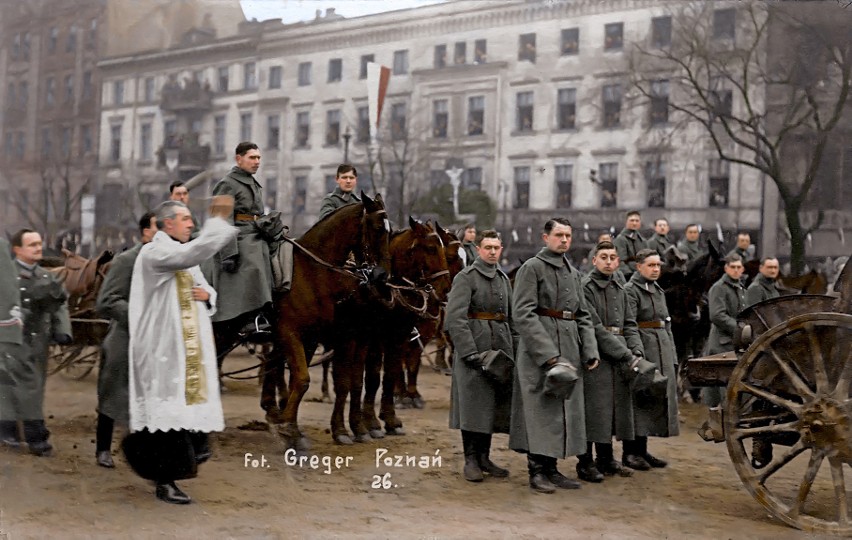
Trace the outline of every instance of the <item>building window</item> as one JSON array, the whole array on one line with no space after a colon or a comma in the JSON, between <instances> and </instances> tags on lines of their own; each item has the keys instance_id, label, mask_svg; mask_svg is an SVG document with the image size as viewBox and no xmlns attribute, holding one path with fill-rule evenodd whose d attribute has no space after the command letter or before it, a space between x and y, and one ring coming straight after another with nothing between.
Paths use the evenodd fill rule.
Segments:
<instances>
[{"instance_id":1,"label":"building window","mask_svg":"<svg viewBox=\"0 0 852 540\"><path fill-rule=\"evenodd\" d=\"M716 207L726 208L729 204L730 166L730 162L719 159L710 159L708 164L709 172L709 207Z\"/></svg>"},{"instance_id":2,"label":"building window","mask_svg":"<svg viewBox=\"0 0 852 540\"><path fill-rule=\"evenodd\" d=\"M254 89L258 88L257 87L256 66L255 62L249 62L244 64L244 84L243 88L247 90Z\"/></svg>"},{"instance_id":3,"label":"building window","mask_svg":"<svg viewBox=\"0 0 852 540\"><path fill-rule=\"evenodd\" d=\"M326 114L326 121L325 144L328 145L339 145L340 131L341 112L338 108L332 110L328 110Z\"/></svg>"},{"instance_id":4,"label":"building window","mask_svg":"<svg viewBox=\"0 0 852 540\"><path fill-rule=\"evenodd\" d=\"M375 61L373 53L368 55L362 55L360 60L360 64L359 79L367 79L367 65Z\"/></svg>"},{"instance_id":5,"label":"building window","mask_svg":"<svg viewBox=\"0 0 852 540\"><path fill-rule=\"evenodd\" d=\"M724 84L721 77L711 77L709 101L715 116L729 118L732 114L732 90L723 88Z\"/></svg>"},{"instance_id":6,"label":"building window","mask_svg":"<svg viewBox=\"0 0 852 540\"><path fill-rule=\"evenodd\" d=\"M514 167L514 181L515 193L514 208L519 209L525 209L529 208L530 182L530 167L526 166Z\"/></svg>"},{"instance_id":7,"label":"building window","mask_svg":"<svg viewBox=\"0 0 852 540\"><path fill-rule=\"evenodd\" d=\"M325 187L325 191L328 193L333 192L336 187L336 175L330 174L324 175Z\"/></svg>"},{"instance_id":8,"label":"building window","mask_svg":"<svg viewBox=\"0 0 852 540\"><path fill-rule=\"evenodd\" d=\"M600 163L600 175L599 180L601 187L601 207L615 207L617 204L617 186L618 163Z\"/></svg>"},{"instance_id":9,"label":"building window","mask_svg":"<svg viewBox=\"0 0 852 540\"><path fill-rule=\"evenodd\" d=\"M93 148L92 127L88 125L82 125L80 133L80 155L83 156L87 155L91 153Z\"/></svg>"},{"instance_id":10,"label":"building window","mask_svg":"<svg viewBox=\"0 0 852 540\"><path fill-rule=\"evenodd\" d=\"M454 48L454 64L459 65L466 64L466 42L456 42Z\"/></svg>"},{"instance_id":11,"label":"building window","mask_svg":"<svg viewBox=\"0 0 852 540\"><path fill-rule=\"evenodd\" d=\"M10 82L8 85L6 100L6 108L10 109L17 105L17 101L15 93L16 86L14 82Z\"/></svg>"},{"instance_id":12,"label":"building window","mask_svg":"<svg viewBox=\"0 0 852 540\"><path fill-rule=\"evenodd\" d=\"M561 32L561 55L574 55L579 53L579 28L573 28L563 29Z\"/></svg>"},{"instance_id":13,"label":"building window","mask_svg":"<svg viewBox=\"0 0 852 540\"><path fill-rule=\"evenodd\" d=\"M521 61L526 60L535 63L536 59L536 33L520 34L519 41L518 60Z\"/></svg>"},{"instance_id":14,"label":"building window","mask_svg":"<svg viewBox=\"0 0 852 540\"><path fill-rule=\"evenodd\" d=\"M437 69L446 67L446 58L447 48L445 44L444 44L434 46L434 53L433 66Z\"/></svg>"},{"instance_id":15,"label":"building window","mask_svg":"<svg viewBox=\"0 0 852 540\"><path fill-rule=\"evenodd\" d=\"M369 142L370 138L370 133L369 108L365 106L357 108L357 133L356 138L357 142L364 143Z\"/></svg>"},{"instance_id":16,"label":"building window","mask_svg":"<svg viewBox=\"0 0 852 540\"><path fill-rule=\"evenodd\" d=\"M71 126L62 126L60 134L60 154L63 158L67 158L70 154L71 145L73 132Z\"/></svg>"},{"instance_id":17,"label":"building window","mask_svg":"<svg viewBox=\"0 0 852 540\"><path fill-rule=\"evenodd\" d=\"M64 81L64 100L67 104L73 102L74 96L74 82L73 75L66 75Z\"/></svg>"},{"instance_id":18,"label":"building window","mask_svg":"<svg viewBox=\"0 0 852 540\"><path fill-rule=\"evenodd\" d=\"M571 129L575 129L576 111L576 89L570 88L564 88L558 90L557 100L558 104L558 111L557 128L561 130Z\"/></svg>"},{"instance_id":19,"label":"building window","mask_svg":"<svg viewBox=\"0 0 852 540\"><path fill-rule=\"evenodd\" d=\"M341 81L342 77L342 59L329 59L328 70L328 83Z\"/></svg>"},{"instance_id":20,"label":"building window","mask_svg":"<svg viewBox=\"0 0 852 540\"><path fill-rule=\"evenodd\" d=\"M26 107L28 100L28 83L25 81L20 81L18 88L18 96L19 106L22 108Z\"/></svg>"},{"instance_id":21,"label":"building window","mask_svg":"<svg viewBox=\"0 0 852 540\"><path fill-rule=\"evenodd\" d=\"M240 141L248 141L252 140L253 122L253 117L252 113L248 112L249 113L240 113Z\"/></svg>"},{"instance_id":22,"label":"building window","mask_svg":"<svg viewBox=\"0 0 852 540\"><path fill-rule=\"evenodd\" d=\"M273 66L269 68L269 76L268 89L280 89L282 86L282 66Z\"/></svg>"},{"instance_id":23,"label":"building window","mask_svg":"<svg viewBox=\"0 0 852 540\"><path fill-rule=\"evenodd\" d=\"M19 132L17 136L17 148L18 156L23 157L25 152L26 147L25 140L25 136L23 132Z\"/></svg>"},{"instance_id":24,"label":"building window","mask_svg":"<svg viewBox=\"0 0 852 540\"><path fill-rule=\"evenodd\" d=\"M479 39L474 42L474 64L483 64L487 62L487 41L484 39Z\"/></svg>"},{"instance_id":25,"label":"building window","mask_svg":"<svg viewBox=\"0 0 852 540\"><path fill-rule=\"evenodd\" d=\"M46 105L50 106L54 105L55 101L55 80L52 76L46 79L45 101Z\"/></svg>"},{"instance_id":26,"label":"building window","mask_svg":"<svg viewBox=\"0 0 852 540\"><path fill-rule=\"evenodd\" d=\"M612 85L607 85L603 86L603 128L613 128L621 126L620 119L622 92L620 83Z\"/></svg>"},{"instance_id":27,"label":"building window","mask_svg":"<svg viewBox=\"0 0 852 540\"><path fill-rule=\"evenodd\" d=\"M573 166L569 164L567 165L556 165L555 170L556 198L556 208L570 208L572 203L572 192Z\"/></svg>"},{"instance_id":28,"label":"building window","mask_svg":"<svg viewBox=\"0 0 852 540\"><path fill-rule=\"evenodd\" d=\"M147 77L144 80L143 86L144 100L146 103L150 103L154 102L155 98L155 79L152 77Z\"/></svg>"},{"instance_id":29,"label":"building window","mask_svg":"<svg viewBox=\"0 0 852 540\"><path fill-rule=\"evenodd\" d=\"M87 71L83 73L83 79L81 95L81 100L87 100L92 99L94 94L93 90L92 71Z\"/></svg>"},{"instance_id":30,"label":"building window","mask_svg":"<svg viewBox=\"0 0 852 540\"><path fill-rule=\"evenodd\" d=\"M409 65L408 60L408 50L399 50L393 52L393 69L392 71L394 75L408 74Z\"/></svg>"},{"instance_id":31,"label":"building window","mask_svg":"<svg viewBox=\"0 0 852 540\"><path fill-rule=\"evenodd\" d=\"M435 100L433 103L433 137L438 138L446 138L448 129L448 100Z\"/></svg>"},{"instance_id":32,"label":"building window","mask_svg":"<svg viewBox=\"0 0 852 540\"><path fill-rule=\"evenodd\" d=\"M5 135L5 139L4 152L7 157L11 157L13 153L14 147L14 134L11 132L7 132Z\"/></svg>"},{"instance_id":33,"label":"building window","mask_svg":"<svg viewBox=\"0 0 852 540\"><path fill-rule=\"evenodd\" d=\"M172 119L164 120L164 136L166 143L166 147L173 148L177 145L177 124L176 120Z\"/></svg>"},{"instance_id":34,"label":"building window","mask_svg":"<svg viewBox=\"0 0 852 540\"><path fill-rule=\"evenodd\" d=\"M303 62L299 64L298 71L298 86L307 86L311 84L311 80L312 62Z\"/></svg>"},{"instance_id":35,"label":"building window","mask_svg":"<svg viewBox=\"0 0 852 540\"><path fill-rule=\"evenodd\" d=\"M669 80L656 80L651 82L650 91L651 98L650 107L650 125L656 125L666 124L668 122L669 94Z\"/></svg>"},{"instance_id":36,"label":"building window","mask_svg":"<svg viewBox=\"0 0 852 540\"><path fill-rule=\"evenodd\" d=\"M22 55L24 60L28 60L30 56L30 36L29 32L24 32L22 36Z\"/></svg>"},{"instance_id":37,"label":"building window","mask_svg":"<svg viewBox=\"0 0 852 540\"><path fill-rule=\"evenodd\" d=\"M660 17L652 18L652 46L657 48L668 47L671 43L672 21L670 16Z\"/></svg>"},{"instance_id":38,"label":"building window","mask_svg":"<svg viewBox=\"0 0 852 540\"><path fill-rule=\"evenodd\" d=\"M484 96L473 96L468 99L468 135L482 135L484 131L484 113L485 103Z\"/></svg>"},{"instance_id":39,"label":"building window","mask_svg":"<svg viewBox=\"0 0 852 540\"><path fill-rule=\"evenodd\" d=\"M124 103L124 80L113 81L113 105L120 105Z\"/></svg>"},{"instance_id":40,"label":"building window","mask_svg":"<svg viewBox=\"0 0 852 540\"><path fill-rule=\"evenodd\" d=\"M466 168L462 176L462 184L465 189L475 191L482 191L482 167Z\"/></svg>"},{"instance_id":41,"label":"building window","mask_svg":"<svg viewBox=\"0 0 852 540\"><path fill-rule=\"evenodd\" d=\"M733 39L735 36L735 29L736 11L733 7L729 9L725 9L715 10L713 16L713 39Z\"/></svg>"},{"instance_id":42,"label":"building window","mask_svg":"<svg viewBox=\"0 0 852 540\"><path fill-rule=\"evenodd\" d=\"M532 91L520 92L516 94L516 130L519 132L529 132L533 130L533 104L534 96Z\"/></svg>"},{"instance_id":43,"label":"building window","mask_svg":"<svg viewBox=\"0 0 852 540\"><path fill-rule=\"evenodd\" d=\"M280 131L280 116L277 114L267 116L267 149L279 149Z\"/></svg>"},{"instance_id":44,"label":"building window","mask_svg":"<svg viewBox=\"0 0 852 540\"><path fill-rule=\"evenodd\" d=\"M72 52L76 50L77 38L77 29L76 25L71 25L69 29L68 34L66 45L66 52Z\"/></svg>"},{"instance_id":45,"label":"building window","mask_svg":"<svg viewBox=\"0 0 852 540\"><path fill-rule=\"evenodd\" d=\"M398 139L406 138L406 103L394 103L391 108L391 133L393 138Z\"/></svg>"},{"instance_id":46,"label":"building window","mask_svg":"<svg viewBox=\"0 0 852 540\"><path fill-rule=\"evenodd\" d=\"M278 182L277 176L266 176L264 195L265 195L265 212L269 213L271 211L276 208L277 204Z\"/></svg>"},{"instance_id":47,"label":"building window","mask_svg":"<svg viewBox=\"0 0 852 540\"><path fill-rule=\"evenodd\" d=\"M307 192L307 176L295 176L294 182L293 212L297 214L305 212L306 208Z\"/></svg>"},{"instance_id":48,"label":"building window","mask_svg":"<svg viewBox=\"0 0 852 540\"><path fill-rule=\"evenodd\" d=\"M605 25L605 37L604 50L620 50L623 46L623 23L613 23Z\"/></svg>"},{"instance_id":49,"label":"building window","mask_svg":"<svg viewBox=\"0 0 852 540\"><path fill-rule=\"evenodd\" d=\"M90 28L87 39L86 46L90 49L94 49L97 43L97 29L98 23L97 19L92 19L90 23Z\"/></svg>"},{"instance_id":50,"label":"building window","mask_svg":"<svg viewBox=\"0 0 852 540\"><path fill-rule=\"evenodd\" d=\"M55 27L51 27L49 31L48 46L48 53L51 54L55 53L58 41L58 29Z\"/></svg>"},{"instance_id":51,"label":"building window","mask_svg":"<svg viewBox=\"0 0 852 540\"><path fill-rule=\"evenodd\" d=\"M110 126L110 157L112 162L118 162L121 157L121 129L123 127L119 124Z\"/></svg>"},{"instance_id":52,"label":"building window","mask_svg":"<svg viewBox=\"0 0 852 540\"><path fill-rule=\"evenodd\" d=\"M218 68L217 73L218 87L218 91L222 93L228 92L229 82L229 66L223 66Z\"/></svg>"},{"instance_id":53,"label":"building window","mask_svg":"<svg viewBox=\"0 0 852 540\"><path fill-rule=\"evenodd\" d=\"M308 146L308 144L310 133L310 113L307 111L297 112L296 133L296 146L300 148L304 148Z\"/></svg>"},{"instance_id":54,"label":"building window","mask_svg":"<svg viewBox=\"0 0 852 540\"><path fill-rule=\"evenodd\" d=\"M666 198L665 195L666 177L665 170L665 162L659 160L645 162L644 173L647 189L647 207L665 207Z\"/></svg>"},{"instance_id":55,"label":"building window","mask_svg":"<svg viewBox=\"0 0 852 540\"><path fill-rule=\"evenodd\" d=\"M142 123L140 130L140 159L143 161L148 161L152 159L152 123Z\"/></svg>"},{"instance_id":56,"label":"building window","mask_svg":"<svg viewBox=\"0 0 852 540\"><path fill-rule=\"evenodd\" d=\"M225 152L226 116L222 115L218 115L214 117L214 151L216 155L223 155Z\"/></svg>"}]
</instances>

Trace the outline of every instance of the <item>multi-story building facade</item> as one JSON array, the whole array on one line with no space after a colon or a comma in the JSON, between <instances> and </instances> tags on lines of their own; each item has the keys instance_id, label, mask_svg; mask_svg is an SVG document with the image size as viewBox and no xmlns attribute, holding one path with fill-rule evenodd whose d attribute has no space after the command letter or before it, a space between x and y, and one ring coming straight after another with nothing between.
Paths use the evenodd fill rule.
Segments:
<instances>
[{"instance_id":1,"label":"multi-story building facade","mask_svg":"<svg viewBox=\"0 0 852 540\"><path fill-rule=\"evenodd\" d=\"M266 187L268 206L277 208L296 232L313 224L323 195L331 189L336 166L346 157L359 167L362 189L379 188L395 207L393 215L403 214L416 197L449 180L448 171L461 169L463 188L486 191L498 208L492 222L504 231L517 256L536 250L539 226L550 216L568 215L576 225L578 246L595 238L598 231L623 226L625 210L638 208L647 222L666 215L675 230L695 221L707 228L760 231L764 179L751 168L720 161L701 126L680 123L668 106L670 87L663 73L655 83L651 99L641 100L631 88L630 46L666 47L672 38L671 3L657 0L590 2L483 2L460 1L351 19L329 16L289 26L273 21L243 25L240 35L222 39L190 32L184 45L163 51L113 57L101 62L104 107L100 127L101 185L126 184L139 191L162 194L169 181L207 170L205 187L233 166L233 148L240 140L253 140L261 146L263 157L259 179ZM369 145L366 63L375 62L392 68L378 144ZM729 26L737 26L736 3L719 3L719 35L727 39ZM381 148L382 163L369 172Z\"/></svg>"}]
</instances>

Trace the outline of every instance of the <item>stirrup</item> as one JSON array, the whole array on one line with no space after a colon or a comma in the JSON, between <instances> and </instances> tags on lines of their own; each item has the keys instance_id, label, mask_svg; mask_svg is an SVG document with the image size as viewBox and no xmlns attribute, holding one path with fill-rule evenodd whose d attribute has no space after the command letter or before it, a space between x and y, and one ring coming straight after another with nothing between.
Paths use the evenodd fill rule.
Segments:
<instances>
[{"instance_id":1,"label":"stirrup","mask_svg":"<svg viewBox=\"0 0 852 540\"><path fill-rule=\"evenodd\" d=\"M248 335L244 338L248 342L257 344L271 341L273 336L271 330L271 325L262 313L255 318L254 327Z\"/></svg>"}]
</instances>

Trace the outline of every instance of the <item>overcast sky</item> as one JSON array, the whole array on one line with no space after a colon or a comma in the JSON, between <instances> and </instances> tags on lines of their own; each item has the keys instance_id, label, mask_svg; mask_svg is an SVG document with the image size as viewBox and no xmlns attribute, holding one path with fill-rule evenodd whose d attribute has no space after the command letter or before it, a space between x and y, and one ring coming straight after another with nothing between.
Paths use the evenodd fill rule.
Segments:
<instances>
[{"instance_id":1,"label":"overcast sky","mask_svg":"<svg viewBox=\"0 0 852 540\"><path fill-rule=\"evenodd\" d=\"M315 19L316 10L323 10L323 15L328 7L335 8L335 12L348 18L389 11L404 9L439 3L446 0L241 0L241 4L247 20L255 19L262 20L281 18L285 24Z\"/></svg>"}]
</instances>

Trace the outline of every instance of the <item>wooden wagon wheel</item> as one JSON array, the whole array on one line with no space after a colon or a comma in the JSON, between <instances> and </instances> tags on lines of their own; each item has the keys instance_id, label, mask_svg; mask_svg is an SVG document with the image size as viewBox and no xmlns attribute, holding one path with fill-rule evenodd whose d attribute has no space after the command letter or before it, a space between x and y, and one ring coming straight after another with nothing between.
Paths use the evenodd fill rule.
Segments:
<instances>
[{"instance_id":1,"label":"wooden wagon wheel","mask_svg":"<svg viewBox=\"0 0 852 540\"><path fill-rule=\"evenodd\" d=\"M844 478L852 462L852 400L850 394L852 379L852 315L836 313L812 313L794 317L760 335L743 355L732 373L728 386L724 424L728 450L739 477L751 494L777 518L794 527L808 531L852 536L852 523L849 516L850 491ZM752 462L754 440L771 449L764 467ZM829 467L820 467L827 459Z\"/></svg>"}]
</instances>

